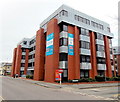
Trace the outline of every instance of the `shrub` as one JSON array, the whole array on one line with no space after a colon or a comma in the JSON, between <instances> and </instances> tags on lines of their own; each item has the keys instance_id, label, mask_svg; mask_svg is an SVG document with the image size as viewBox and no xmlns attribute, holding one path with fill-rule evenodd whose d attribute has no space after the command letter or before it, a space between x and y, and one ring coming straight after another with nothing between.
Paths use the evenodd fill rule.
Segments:
<instances>
[{"instance_id":1,"label":"shrub","mask_svg":"<svg viewBox=\"0 0 120 102\"><path fill-rule=\"evenodd\" d=\"M112 77L111 79L110 77L108 81L114 81L114 78Z\"/></svg>"},{"instance_id":2,"label":"shrub","mask_svg":"<svg viewBox=\"0 0 120 102\"><path fill-rule=\"evenodd\" d=\"M31 79L33 79L33 75L26 75L26 78Z\"/></svg>"},{"instance_id":3,"label":"shrub","mask_svg":"<svg viewBox=\"0 0 120 102\"><path fill-rule=\"evenodd\" d=\"M95 82L97 80L90 78L82 78L77 81L81 82Z\"/></svg>"},{"instance_id":4,"label":"shrub","mask_svg":"<svg viewBox=\"0 0 120 102\"><path fill-rule=\"evenodd\" d=\"M120 81L120 77L113 77L115 81Z\"/></svg>"},{"instance_id":5,"label":"shrub","mask_svg":"<svg viewBox=\"0 0 120 102\"><path fill-rule=\"evenodd\" d=\"M96 81L100 82L105 81L105 77L101 76L95 76Z\"/></svg>"}]
</instances>

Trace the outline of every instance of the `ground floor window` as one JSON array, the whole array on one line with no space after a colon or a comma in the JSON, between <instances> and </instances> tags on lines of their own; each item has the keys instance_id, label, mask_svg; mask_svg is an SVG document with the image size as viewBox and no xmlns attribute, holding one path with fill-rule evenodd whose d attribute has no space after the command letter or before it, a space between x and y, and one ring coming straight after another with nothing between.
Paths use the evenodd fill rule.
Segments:
<instances>
[{"instance_id":1,"label":"ground floor window","mask_svg":"<svg viewBox=\"0 0 120 102\"><path fill-rule=\"evenodd\" d=\"M20 76L24 75L24 71L20 71Z\"/></svg>"},{"instance_id":2,"label":"ground floor window","mask_svg":"<svg viewBox=\"0 0 120 102\"><path fill-rule=\"evenodd\" d=\"M68 81L68 70L64 70L62 74L62 81L64 82Z\"/></svg>"},{"instance_id":3,"label":"ground floor window","mask_svg":"<svg viewBox=\"0 0 120 102\"><path fill-rule=\"evenodd\" d=\"M104 75L105 77L105 71L103 70L98 70L98 75L103 77Z\"/></svg>"},{"instance_id":4,"label":"ground floor window","mask_svg":"<svg viewBox=\"0 0 120 102\"><path fill-rule=\"evenodd\" d=\"M112 71L112 75L114 78L114 71Z\"/></svg>"},{"instance_id":5,"label":"ground floor window","mask_svg":"<svg viewBox=\"0 0 120 102\"><path fill-rule=\"evenodd\" d=\"M34 70L27 70L27 75L34 75Z\"/></svg>"},{"instance_id":6,"label":"ground floor window","mask_svg":"<svg viewBox=\"0 0 120 102\"><path fill-rule=\"evenodd\" d=\"M80 70L80 77L83 78L89 78L89 70Z\"/></svg>"}]
</instances>

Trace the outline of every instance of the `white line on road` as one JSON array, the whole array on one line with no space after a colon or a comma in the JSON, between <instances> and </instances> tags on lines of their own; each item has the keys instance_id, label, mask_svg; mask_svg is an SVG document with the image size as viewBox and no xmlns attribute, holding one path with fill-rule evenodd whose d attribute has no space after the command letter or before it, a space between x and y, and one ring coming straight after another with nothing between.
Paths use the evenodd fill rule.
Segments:
<instances>
[{"instance_id":1,"label":"white line on road","mask_svg":"<svg viewBox=\"0 0 120 102\"><path fill-rule=\"evenodd\" d=\"M0 96L0 97L3 101L4 99Z\"/></svg>"}]
</instances>

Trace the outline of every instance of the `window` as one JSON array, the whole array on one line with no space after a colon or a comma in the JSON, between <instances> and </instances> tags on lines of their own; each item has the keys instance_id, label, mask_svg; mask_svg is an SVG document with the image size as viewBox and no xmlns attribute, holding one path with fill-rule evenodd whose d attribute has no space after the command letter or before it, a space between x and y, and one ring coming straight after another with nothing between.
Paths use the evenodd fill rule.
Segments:
<instances>
[{"instance_id":1,"label":"window","mask_svg":"<svg viewBox=\"0 0 120 102\"><path fill-rule=\"evenodd\" d=\"M68 31L68 27L66 23L64 23L64 22L60 24L60 32L65 31L67 32Z\"/></svg>"},{"instance_id":2,"label":"window","mask_svg":"<svg viewBox=\"0 0 120 102\"><path fill-rule=\"evenodd\" d=\"M66 53L60 53L59 56L59 60L62 61L68 61L68 54Z\"/></svg>"},{"instance_id":3,"label":"window","mask_svg":"<svg viewBox=\"0 0 120 102\"><path fill-rule=\"evenodd\" d=\"M86 35L89 36L89 30L82 28L81 27L81 31L80 29L82 35Z\"/></svg>"},{"instance_id":4,"label":"window","mask_svg":"<svg viewBox=\"0 0 120 102\"><path fill-rule=\"evenodd\" d=\"M83 78L89 78L89 70L80 70L80 77Z\"/></svg>"},{"instance_id":5,"label":"window","mask_svg":"<svg viewBox=\"0 0 120 102\"><path fill-rule=\"evenodd\" d=\"M67 17L68 16L68 12L66 10L62 10L59 14L59 16L66 16Z\"/></svg>"},{"instance_id":6,"label":"window","mask_svg":"<svg viewBox=\"0 0 120 102\"><path fill-rule=\"evenodd\" d=\"M105 76L104 70L98 70L98 75L103 77L104 76Z\"/></svg>"},{"instance_id":7,"label":"window","mask_svg":"<svg viewBox=\"0 0 120 102\"><path fill-rule=\"evenodd\" d=\"M27 41L23 41L23 44L26 45L27 43Z\"/></svg>"},{"instance_id":8,"label":"window","mask_svg":"<svg viewBox=\"0 0 120 102\"><path fill-rule=\"evenodd\" d=\"M26 49L22 48L22 52L26 52Z\"/></svg>"},{"instance_id":9,"label":"window","mask_svg":"<svg viewBox=\"0 0 120 102\"><path fill-rule=\"evenodd\" d=\"M32 63L28 63L28 67L32 67Z\"/></svg>"},{"instance_id":10,"label":"window","mask_svg":"<svg viewBox=\"0 0 120 102\"><path fill-rule=\"evenodd\" d=\"M81 54L80 59L81 57L80 62L86 62L86 58L83 54L82 56Z\"/></svg>"},{"instance_id":11,"label":"window","mask_svg":"<svg viewBox=\"0 0 120 102\"><path fill-rule=\"evenodd\" d=\"M90 62L90 56L86 56L86 62Z\"/></svg>"},{"instance_id":12,"label":"window","mask_svg":"<svg viewBox=\"0 0 120 102\"><path fill-rule=\"evenodd\" d=\"M112 39L109 39L109 43L112 44Z\"/></svg>"},{"instance_id":13,"label":"window","mask_svg":"<svg viewBox=\"0 0 120 102\"><path fill-rule=\"evenodd\" d=\"M113 65L113 60L111 58L111 65Z\"/></svg>"},{"instance_id":14,"label":"window","mask_svg":"<svg viewBox=\"0 0 120 102\"><path fill-rule=\"evenodd\" d=\"M80 62L90 62L90 56L85 55L81 55L80 58Z\"/></svg>"},{"instance_id":15,"label":"window","mask_svg":"<svg viewBox=\"0 0 120 102\"><path fill-rule=\"evenodd\" d=\"M34 47L31 47L29 50L30 52L34 50Z\"/></svg>"},{"instance_id":16,"label":"window","mask_svg":"<svg viewBox=\"0 0 120 102\"><path fill-rule=\"evenodd\" d=\"M97 57L97 63L100 64L105 64L106 63L105 58L103 58Z\"/></svg>"},{"instance_id":17,"label":"window","mask_svg":"<svg viewBox=\"0 0 120 102\"><path fill-rule=\"evenodd\" d=\"M29 59L32 59L32 55L29 55Z\"/></svg>"},{"instance_id":18,"label":"window","mask_svg":"<svg viewBox=\"0 0 120 102\"><path fill-rule=\"evenodd\" d=\"M74 16L75 20L76 20L84 23L90 25L90 20L87 19L77 15Z\"/></svg>"},{"instance_id":19,"label":"window","mask_svg":"<svg viewBox=\"0 0 120 102\"><path fill-rule=\"evenodd\" d=\"M91 24L92 26L103 30L104 28L102 27L104 26L93 21L91 21Z\"/></svg>"},{"instance_id":20,"label":"window","mask_svg":"<svg viewBox=\"0 0 120 102\"><path fill-rule=\"evenodd\" d=\"M114 53L118 52L116 50L116 49L113 49Z\"/></svg>"},{"instance_id":21,"label":"window","mask_svg":"<svg viewBox=\"0 0 120 102\"><path fill-rule=\"evenodd\" d=\"M80 47L86 49L90 49L90 43L85 41L80 41Z\"/></svg>"},{"instance_id":22,"label":"window","mask_svg":"<svg viewBox=\"0 0 120 102\"><path fill-rule=\"evenodd\" d=\"M102 52L104 52L104 46L102 45L96 45L96 50Z\"/></svg>"},{"instance_id":23,"label":"window","mask_svg":"<svg viewBox=\"0 0 120 102\"><path fill-rule=\"evenodd\" d=\"M31 55L34 57L31 58L35 58L35 54Z\"/></svg>"},{"instance_id":24,"label":"window","mask_svg":"<svg viewBox=\"0 0 120 102\"><path fill-rule=\"evenodd\" d=\"M33 50L35 50L36 46L34 46Z\"/></svg>"},{"instance_id":25,"label":"window","mask_svg":"<svg viewBox=\"0 0 120 102\"><path fill-rule=\"evenodd\" d=\"M63 25L63 31L66 31L67 33L68 29L67 25Z\"/></svg>"},{"instance_id":26,"label":"window","mask_svg":"<svg viewBox=\"0 0 120 102\"><path fill-rule=\"evenodd\" d=\"M112 48L110 48L110 54L112 54Z\"/></svg>"},{"instance_id":27,"label":"window","mask_svg":"<svg viewBox=\"0 0 120 102\"><path fill-rule=\"evenodd\" d=\"M96 39L103 40L103 35L99 33L96 33L95 36Z\"/></svg>"},{"instance_id":28,"label":"window","mask_svg":"<svg viewBox=\"0 0 120 102\"><path fill-rule=\"evenodd\" d=\"M66 38L60 38L60 46L67 46L68 44L68 39Z\"/></svg>"},{"instance_id":29,"label":"window","mask_svg":"<svg viewBox=\"0 0 120 102\"><path fill-rule=\"evenodd\" d=\"M25 63L21 63L21 67L25 67Z\"/></svg>"},{"instance_id":30,"label":"window","mask_svg":"<svg viewBox=\"0 0 120 102\"><path fill-rule=\"evenodd\" d=\"M32 62L32 66L34 66L34 62Z\"/></svg>"},{"instance_id":31,"label":"window","mask_svg":"<svg viewBox=\"0 0 120 102\"><path fill-rule=\"evenodd\" d=\"M107 31L110 32L110 28L108 27L107 26Z\"/></svg>"},{"instance_id":32,"label":"window","mask_svg":"<svg viewBox=\"0 0 120 102\"><path fill-rule=\"evenodd\" d=\"M87 19L87 22L86 22L89 26L90 24L90 20Z\"/></svg>"},{"instance_id":33,"label":"window","mask_svg":"<svg viewBox=\"0 0 120 102\"><path fill-rule=\"evenodd\" d=\"M25 55L22 55L21 59L25 59Z\"/></svg>"},{"instance_id":34,"label":"window","mask_svg":"<svg viewBox=\"0 0 120 102\"><path fill-rule=\"evenodd\" d=\"M35 40L36 39L32 39L29 44L31 45L34 44Z\"/></svg>"}]
</instances>

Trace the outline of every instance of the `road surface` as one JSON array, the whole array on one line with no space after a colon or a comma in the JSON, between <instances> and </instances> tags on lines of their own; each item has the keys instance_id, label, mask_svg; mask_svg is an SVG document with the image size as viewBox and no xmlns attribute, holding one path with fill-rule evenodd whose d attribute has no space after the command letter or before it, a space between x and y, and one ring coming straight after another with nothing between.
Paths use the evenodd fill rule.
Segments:
<instances>
[{"instance_id":1,"label":"road surface","mask_svg":"<svg viewBox=\"0 0 120 102\"><path fill-rule=\"evenodd\" d=\"M101 100L101 97L95 97L95 95L86 95L84 94L85 92L90 93L90 92L91 91L86 89L86 91L84 90L79 91L81 90L78 91L81 93L74 92L69 90L69 87L67 90L63 88L64 89L57 89L47 88L37 85L24 81L20 79L16 79L9 77L2 77L2 81L0 81L0 84L2 84L2 98L5 100Z\"/></svg>"}]
</instances>

